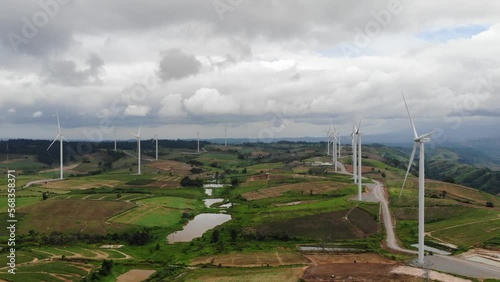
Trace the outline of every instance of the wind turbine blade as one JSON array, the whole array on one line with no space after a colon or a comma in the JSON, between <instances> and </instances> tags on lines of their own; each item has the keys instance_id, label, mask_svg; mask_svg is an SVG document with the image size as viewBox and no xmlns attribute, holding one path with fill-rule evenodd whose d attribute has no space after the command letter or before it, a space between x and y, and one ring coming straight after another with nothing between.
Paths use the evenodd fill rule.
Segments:
<instances>
[{"instance_id":1,"label":"wind turbine blade","mask_svg":"<svg viewBox=\"0 0 500 282\"><path fill-rule=\"evenodd\" d=\"M360 121L359 121L356 133L359 133L360 128L362 120L361 118Z\"/></svg>"},{"instance_id":2,"label":"wind turbine blade","mask_svg":"<svg viewBox=\"0 0 500 282\"><path fill-rule=\"evenodd\" d=\"M407 104L405 97L402 91L401 92L405 105L410 120L414 133L414 138L417 139L418 137L418 135L413 121Z\"/></svg>"},{"instance_id":3,"label":"wind turbine blade","mask_svg":"<svg viewBox=\"0 0 500 282\"><path fill-rule=\"evenodd\" d=\"M58 113L56 113L58 128L58 132L61 133L60 121L59 118Z\"/></svg>"},{"instance_id":4,"label":"wind turbine blade","mask_svg":"<svg viewBox=\"0 0 500 282\"><path fill-rule=\"evenodd\" d=\"M435 134L435 129L434 131L424 134L418 137L418 141L419 140L430 137L434 132Z\"/></svg>"},{"instance_id":5,"label":"wind turbine blade","mask_svg":"<svg viewBox=\"0 0 500 282\"><path fill-rule=\"evenodd\" d=\"M142 126L141 124L138 131L137 137L140 137L140 134Z\"/></svg>"},{"instance_id":6,"label":"wind turbine blade","mask_svg":"<svg viewBox=\"0 0 500 282\"><path fill-rule=\"evenodd\" d=\"M62 139L67 142L70 142L62 135L61 134Z\"/></svg>"},{"instance_id":7,"label":"wind turbine blade","mask_svg":"<svg viewBox=\"0 0 500 282\"><path fill-rule=\"evenodd\" d=\"M60 135L59 133L48 147L46 150L47 152L51 147L57 140Z\"/></svg>"},{"instance_id":8,"label":"wind turbine blade","mask_svg":"<svg viewBox=\"0 0 500 282\"><path fill-rule=\"evenodd\" d=\"M411 155L410 160L404 180L401 188L399 197L401 197L406 181L412 164L414 159L415 154L418 143L416 142L414 142L414 146Z\"/></svg>"}]
</instances>

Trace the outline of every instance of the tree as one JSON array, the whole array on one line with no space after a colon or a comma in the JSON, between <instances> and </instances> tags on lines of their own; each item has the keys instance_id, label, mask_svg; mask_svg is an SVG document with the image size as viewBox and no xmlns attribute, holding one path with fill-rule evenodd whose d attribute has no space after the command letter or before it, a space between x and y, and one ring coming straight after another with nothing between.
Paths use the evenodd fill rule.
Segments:
<instances>
[{"instance_id":1,"label":"tree","mask_svg":"<svg viewBox=\"0 0 500 282\"><path fill-rule=\"evenodd\" d=\"M384 172L382 172L381 176L384 178L386 178L386 173Z\"/></svg>"},{"instance_id":2,"label":"tree","mask_svg":"<svg viewBox=\"0 0 500 282\"><path fill-rule=\"evenodd\" d=\"M444 190L444 192L443 190L441 194L442 198L446 198L447 194L447 191Z\"/></svg>"},{"instance_id":3,"label":"tree","mask_svg":"<svg viewBox=\"0 0 500 282\"><path fill-rule=\"evenodd\" d=\"M106 276L110 274L113 266L113 261L111 260L103 260L101 267L100 271L99 269L99 274L103 276Z\"/></svg>"},{"instance_id":4,"label":"tree","mask_svg":"<svg viewBox=\"0 0 500 282\"><path fill-rule=\"evenodd\" d=\"M491 202L486 202L486 207L488 207L493 208L494 206L495 205Z\"/></svg>"},{"instance_id":5,"label":"tree","mask_svg":"<svg viewBox=\"0 0 500 282\"><path fill-rule=\"evenodd\" d=\"M42 194L42 198L43 200L47 200L49 196L49 193L47 192L43 192Z\"/></svg>"},{"instance_id":6,"label":"tree","mask_svg":"<svg viewBox=\"0 0 500 282\"><path fill-rule=\"evenodd\" d=\"M211 239L211 242L214 243L218 242L220 237L220 231L217 229L213 231Z\"/></svg>"},{"instance_id":7,"label":"tree","mask_svg":"<svg viewBox=\"0 0 500 282\"><path fill-rule=\"evenodd\" d=\"M234 186L235 186L239 185L240 181L238 178L234 177L232 177L231 180L231 185Z\"/></svg>"}]
</instances>

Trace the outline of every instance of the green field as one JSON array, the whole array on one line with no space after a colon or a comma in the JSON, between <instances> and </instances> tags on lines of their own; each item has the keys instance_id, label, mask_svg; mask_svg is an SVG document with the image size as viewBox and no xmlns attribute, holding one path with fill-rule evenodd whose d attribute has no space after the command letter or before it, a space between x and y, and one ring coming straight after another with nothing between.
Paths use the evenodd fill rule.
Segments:
<instances>
[{"instance_id":1,"label":"green field","mask_svg":"<svg viewBox=\"0 0 500 282\"><path fill-rule=\"evenodd\" d=\"M100 149L86 156L86 162L76 166L64 181L44 183L17 191L16 214L18 225L19 246L17 257L20 268L15 281L79 281L91 271L97 271L103 259L110 259L115 262L111 273L99 281L115 281L118 276L132 269L156 269L158 279L170 281L299 281L308 265L307 260L296 248L301 245L350 246L403 262L412 257L393 253L383 247L384 230L379 219L379 203L356 202L357 186L352 183L352 176L333 172L331 166L312 166L310 162L332 160L324 151L324 144L304 143L272 143L224 146L205 145L206 152L193 155L194 147L169 148L160 146L160 161L145 161L142 175L133 175L137 170L134 157L113 155L108 149ZM458 245L461 251L476 246L500 247L500 197L455 184L426 180L426 240L439 240ZM406 246L417 242L417 178L410 174L402 198L399 194L408 158L403 151L383 146L365 146L363 153L363 166L367 184L373 179L382 181L388 189L397 235ZM190 242L169 244L165 238L168 234L182 229L187 222L200 213L227 213L233 218L229 221L206 231ZM223 188L214 188L212 196L206 196L199 182L193 186L181 187L181 179L186 176L207 183L225 183ZM18 177L19 186L31 180L57 177L57 172L35 173ZM232 203L231 208L205 207L203 199L222 198L224 203ZM19 169L36 168L35 155L12 163ZM94 170L115 156L111 166L95 175L80 175ZM103 249L100 245L124 245L118 249ZM151 155L152 146L144 145L145 155ZM0 209L6 211L8 202L0 200ZM0 232L1 243L5 244L7 232ZM347 148L342 162L350 162ZM190 172L191 167L200 167L202 172ZM4 223L8 216L4 211L0 216ZM41 200L44 192L50 193L47 200ZM13 279L3 272L0 279ZM7 190L3 186L0 190L4 196ZM196 268L187 267L194 261ZM485 207L489 201L494 207Z\"/></svg>"},{"instance_id":2,"label":"green field","mask_svg":"<svg viewBox=\"0 0 500 282\"><path fill-rule=\"evenodd\" d=\"M138 201L139 206L128 212L114 218L112 222L131 224L150 227L157 226L167 227L178 224L184 211L196 209L196 207L200 207L201 203L195 200L177 197L157 197L155 198L146 199Z\"/></svg>"}]
</instances>

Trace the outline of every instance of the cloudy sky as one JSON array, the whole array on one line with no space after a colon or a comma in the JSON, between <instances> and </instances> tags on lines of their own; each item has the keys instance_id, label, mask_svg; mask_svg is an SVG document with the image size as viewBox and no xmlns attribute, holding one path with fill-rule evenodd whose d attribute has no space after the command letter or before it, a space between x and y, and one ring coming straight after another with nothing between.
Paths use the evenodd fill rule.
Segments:
<instances>
[{"instance_id":1,"label":"cloudy sky","mask_svg":"<svg viewBox=\"0 0 500 282\"><path fill-rule=\"evenodd\" d=\"M500 106L500 2L496 1L381 1L236 0L154 1L109 0L105 1L61 0L22 1L3 0L0 16L0 138L52 138L57 134L56 111L60 117L64 133L68 139L110 139L115 127L119 138L128 138L142 124L144 139L157 133L162 138L192 138L198 128L202 138L223 137L225 125L229 137L251 138L322 136L332 121L341 134L349 135L354 121L362 120L362 130L366 135L385 136L388 141L411 137L411 130L401 95L404 91L419 133L438 129L435 139L441 142L455 138L498 137Z\"/></svg>"}]
</instances>

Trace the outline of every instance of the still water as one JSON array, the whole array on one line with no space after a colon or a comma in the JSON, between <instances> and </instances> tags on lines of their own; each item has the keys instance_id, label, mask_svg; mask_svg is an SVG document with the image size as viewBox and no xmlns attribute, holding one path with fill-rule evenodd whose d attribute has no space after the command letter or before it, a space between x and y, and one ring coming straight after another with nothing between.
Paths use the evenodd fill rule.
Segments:
<instances>
[{"instance_id":1,"label":"still water","mask_svg":"<svg viewBox=\"0 0 500 282\"><path fill-rule=\"evenodd\" d=\"M190 242L192 239L200 237L207 231L230 220L231 220L231 215L225 214L207 214L199 214L185 226L184 226L183 230L175 232L167 236L167 239L170 244L178 242Z\"/></svg>"}]
</instances>

